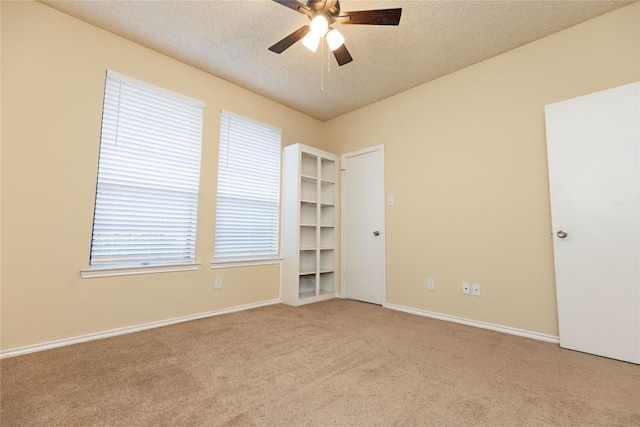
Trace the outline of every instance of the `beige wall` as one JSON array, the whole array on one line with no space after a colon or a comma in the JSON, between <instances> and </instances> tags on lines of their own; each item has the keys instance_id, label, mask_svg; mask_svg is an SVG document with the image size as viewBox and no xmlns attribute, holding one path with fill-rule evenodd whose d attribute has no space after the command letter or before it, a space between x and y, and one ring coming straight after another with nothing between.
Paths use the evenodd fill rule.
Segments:
<instances>
[{"instance_id":1,"label":"beige wall","mask_svg":"<svg viewBox=\"0 0 640 427\"><path fill-rule=\"evenodd\" d=\"M279 266L210 270L213 252L219 112L222 108L283 128L283 145L299 142L323 148L323 123L217 78L36 3L2 1L2 189L1 346L3 350L98 332L275 299L279 297ZM197 260L203 264L199 271L90 279L80 279L80 269L88 267L99 141L105 69L109 69L205 101L205 109L197 251ZM212 291L214 276L223 276L223 290Z\"/></svg>"},{"instance_id":2,"label":"beige wall","mask_svg":"<svg viewBox=\"0 0 640 427\"><path fill-rule=\"evenodd\" d=\"M544 104L639 80L639 8L635 4L326 123L322 123L231 84L33 2L1 2L2 155L1 162L1 346L2 350L259 302L278 298L278 266L212 270L208 266L213 254L218 122L221 107L282 128L284 146L298 141L340 154L376 144L386 144L386 194L395 196L396 206L387 207L387 290L389 303L545 333L557 335L543 112ZM206 101L197 257L202 266L198 271L81 280L79 271L88 265L105 69L109 69ZM461 281L482 283L481 298L460 295ZM426 294L426 277L435 277L438 292ZM224 276L223 290L211 291L215 275Z\"/></svg>"},{"instance_id":3,"label":"beige wall","mask_svg":"<svg viewBox=\"0 0 640 427\"><path fill-rule=\"evenodd\" d=\"M340 154L379 144L385 144L386 194L395 196L395 205L386 207L387 301L392 304L558 336L546 153L544 105L640 80L640 14L638 3L621 9L328 122L326 131L328 150ZM482 284L482 297L462 296L461 285L464 281ZM436 293L426 292L427 277L436 278Z\"/></svg>"}]
</instances>

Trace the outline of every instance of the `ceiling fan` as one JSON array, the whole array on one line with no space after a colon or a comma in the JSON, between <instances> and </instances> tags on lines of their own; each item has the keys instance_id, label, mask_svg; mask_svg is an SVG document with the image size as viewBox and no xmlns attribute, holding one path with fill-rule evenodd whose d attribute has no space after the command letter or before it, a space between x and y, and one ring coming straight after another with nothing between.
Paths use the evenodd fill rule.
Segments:
<instances>
[{"instance_id":1,"label":"ceiling fan","mask_svg":"<svg viewBox=\"0 0 640 427\"><path fill-rule=\"evenodd\" d=\"M352 61L353 59L344 44L345 39L338 30L331 28L332 24L336 22L343 24L388 25L398 25L400 21L402 8L344 12L340 12L340 2L336 0L308 0L306 5L295 0L273 0L275 2L306 15L311 21L309 25L305 25L292 33L269 48L273 52L279 54L300 40L306 47L315 52L321 39L325 38L337 61L340 66L344 65Z\"/></svg>"}]
</instances>

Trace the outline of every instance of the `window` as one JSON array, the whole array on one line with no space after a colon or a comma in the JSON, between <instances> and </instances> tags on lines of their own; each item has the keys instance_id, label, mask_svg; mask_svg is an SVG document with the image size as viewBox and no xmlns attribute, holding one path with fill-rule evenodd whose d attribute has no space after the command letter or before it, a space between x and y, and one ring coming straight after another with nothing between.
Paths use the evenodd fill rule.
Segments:
<instances>
[{"instance_id":1,"label":"window","mask_svg":"<svg viewBox=\"0 0 640 427\"><path fill-rule=\"evenodd\" d=\"M223 110L221 116L218 174L214 262L273 259L278 257L278 245L280 186L281 130L234 114Z\"/></svg>"},{"instance_id":2,"label":"window","mask_svg":"<svg viewBox=\"0 0 640 427\"><path fill-rule=\"evenodd\" d=\"M90 267L118 268L195 263L195 254L202 129L203 103L133 79L108 70L105 86L93 230L90 258Z\"/></svg>"}]
</instances>

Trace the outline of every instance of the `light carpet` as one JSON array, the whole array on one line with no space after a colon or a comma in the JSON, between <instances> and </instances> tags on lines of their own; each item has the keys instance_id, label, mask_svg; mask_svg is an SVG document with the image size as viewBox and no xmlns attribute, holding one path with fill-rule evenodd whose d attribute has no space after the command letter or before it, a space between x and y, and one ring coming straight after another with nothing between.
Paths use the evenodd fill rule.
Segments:
<instances>
[{"instance_id":1,"label":"light carpet","mask_svg":"<svg viewBox=\"0 0 640 427\"><path fill-rule=\"evenodd\" d=\"M640 366L562 349L557 345L408 314L350 300L336 299L300 307L277 305L203 319L126 335L1 360L1 425L7 426L640 426Z\"/></svg>"}]
</instances>

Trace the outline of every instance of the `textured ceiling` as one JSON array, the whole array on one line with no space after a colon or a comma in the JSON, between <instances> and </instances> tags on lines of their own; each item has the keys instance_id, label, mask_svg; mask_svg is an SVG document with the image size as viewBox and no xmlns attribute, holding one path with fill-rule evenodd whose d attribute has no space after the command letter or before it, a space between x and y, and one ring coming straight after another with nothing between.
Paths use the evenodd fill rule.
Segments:
<instances>
[{"instance_id":1,"label":"textured ceiling","mask_svg":"<svg viewBox=\"0 0 640 427\"><path fill-rule=\"evenodd\" d=\"M54 1L40 0L51 7L229 81L321 120L327 120L484 60L633 2L601 0L556 0L464 1L340 0L342 11L403 7L400 26L335 25L343 34L354 61L340 68L326 51L313 53L298 43L279 55L268 51L268 47L308 22L306 16L268 0L150 1Z\"/></svg>"}]
</instances>

